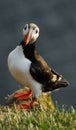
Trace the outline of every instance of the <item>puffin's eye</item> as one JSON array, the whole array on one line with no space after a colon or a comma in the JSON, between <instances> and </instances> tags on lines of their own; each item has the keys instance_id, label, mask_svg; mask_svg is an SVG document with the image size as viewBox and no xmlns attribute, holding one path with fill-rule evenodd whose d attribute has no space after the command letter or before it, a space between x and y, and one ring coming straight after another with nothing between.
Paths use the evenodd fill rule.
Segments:
<instances>
[{"instance_id":1,"label":"puffin's eye","mask_svg":"<svg viewBox=\"0 0 76 130\"><path fill-rule=\"evenodd\" d=\"M27 29L27 25L23 28L26 30Z\"/></svg>"},{"instance_id":2,"label":"puffin's eye","mask_svg":"<svg viewBox=\"0 0 76 130\"><path fill-rule=\"evenodd\" d=\"M38 31L36 28L36 33L37 35Z\"/></svg>"}]
</instances>

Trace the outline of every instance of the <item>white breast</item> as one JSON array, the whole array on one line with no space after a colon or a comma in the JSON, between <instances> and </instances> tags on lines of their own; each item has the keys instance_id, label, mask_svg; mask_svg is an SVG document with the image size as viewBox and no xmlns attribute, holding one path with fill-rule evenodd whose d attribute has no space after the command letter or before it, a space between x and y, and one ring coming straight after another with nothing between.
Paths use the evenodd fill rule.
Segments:
<instances>
[{"instance_id":1,"label":"white breast","mask_svg":"<svg viewBox=\"0 0 76 130\"><path fill-rule=\"evenodd\" d=\"M18 82L24 86L27 84L31 87L35 96L38 96L41 92L41 87L42 85L33 79L29 71L31 63L31 61L24 56L22 46L18 46L9 54L8 59L8 66L9 70L12 75Z\"/></svg>"}]
</instances>

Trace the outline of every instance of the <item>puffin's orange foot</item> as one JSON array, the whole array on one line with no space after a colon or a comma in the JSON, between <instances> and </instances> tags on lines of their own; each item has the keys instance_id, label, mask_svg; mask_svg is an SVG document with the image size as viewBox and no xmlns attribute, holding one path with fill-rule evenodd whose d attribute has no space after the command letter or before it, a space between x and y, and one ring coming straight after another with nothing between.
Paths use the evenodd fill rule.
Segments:
<instances>
[{"instance_id":1,"label":"puffin's orange foot","mask_svg":"<svg viewBox=\"0 0 76 130\"><path fill-rule=\"evenodd\" d=\"M30 88L30 90L26 92L17 93L13 96L19 100L25 100L31 97L32 95L32 90Z\"/></svg>"},{"instance_id":2,"label":"puffin's orange foot","mask_svg":"<svg viewBox=\"0 0 76 130\"><path fill-rule=\"evenodd\" d=\"M33 107L35 100L32 100L29 104L27 103L28 104L23 104L17 105L17 109L29 109Z\"/></svg>"}]
</instances>

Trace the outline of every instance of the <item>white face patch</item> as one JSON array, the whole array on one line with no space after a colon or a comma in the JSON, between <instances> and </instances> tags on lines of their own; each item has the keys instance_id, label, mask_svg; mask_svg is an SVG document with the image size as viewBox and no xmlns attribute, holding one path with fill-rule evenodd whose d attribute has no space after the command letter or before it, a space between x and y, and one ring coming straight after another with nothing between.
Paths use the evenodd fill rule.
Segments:
<instances>
[{"instance_id":1,"label":"white face patch","mask_svg":"<svg viewBox=\"0 0 76 130\"><path fill-rule=\"evenodd\" d=\"M28 24L26 24L23 29L23 36L27 35L29 30Z\"/></svg>"},{"instance_id":2,"label":"white face patch","mask_svg":"<svg viewBox=\"0 0 76 130\"><path fill-rule=\"evenodd\" d=\"M39 37L39 30L37 26L36 28L32 30L31 34L31 38L30 41L35 42L38 37Z\"/></svg>"},{"instance_id":3,"label":"white face patch","mask_svg":"<svg viewBox=\"0 0 76 130\"><path fill-rule=\"evenodd\" d=\"M39 36L39 29L37 25L32 23L28 24L26 24L23 29L23 35L24 39L28 34L28 33L31 29L30 41L29 39L30 43L30 44L36 41Z\"/></svg>"}]
</instances>

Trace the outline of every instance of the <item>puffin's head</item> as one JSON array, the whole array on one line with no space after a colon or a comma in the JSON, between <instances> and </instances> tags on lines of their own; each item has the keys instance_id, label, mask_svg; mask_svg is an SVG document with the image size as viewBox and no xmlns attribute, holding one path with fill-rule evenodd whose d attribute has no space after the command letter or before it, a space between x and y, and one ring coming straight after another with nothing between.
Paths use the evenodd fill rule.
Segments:
<instances>
[{"instance_id":1,"label":"puffin's head","mask_svg":"<svg viewBox=\"0 0 76 130\"><path fill-rule=\"evenodd\" d=\"M28 24L26 24L23 29L23 35L26 46L28 44L30 44L34 43L37 39L39 35L39 28L36 24L32 23Z\"/></svg>"}]
</instances>

